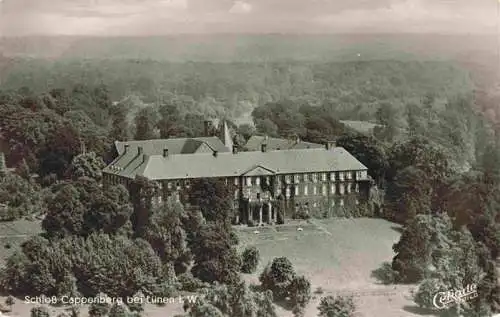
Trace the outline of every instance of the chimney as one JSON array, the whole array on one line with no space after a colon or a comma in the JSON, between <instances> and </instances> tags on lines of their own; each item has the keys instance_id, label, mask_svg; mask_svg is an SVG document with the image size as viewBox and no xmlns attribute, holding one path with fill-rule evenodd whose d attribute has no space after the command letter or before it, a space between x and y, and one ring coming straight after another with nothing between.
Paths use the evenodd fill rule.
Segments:
<instances>
[{"instance_id":1,"label":"chimney","mask_svg":"<svg viewBox=\"0 0 500 317\"><path fill-rule=\"evenodd\" d=\"M125 144L124 147L124 154L127 153L127 152L129 148L129 144Z\"/></svg>"},{"instance_id":2,"label":"chimney","mask_svg":"<svg viewBox=\"0 0 500 317\"><path fill-rule=\"evenodd\" d=\"M168 157L169 150L168 149L164 149L163 152L163 157Z\"/></svg>"},{"instance_id":3,"label":"chimney","mask_svg":"<svg viewBox=\"0 0 500 317\"><path fill-rule=\"evenodd\" d=\"M213 156L216 157L218 156L218 151L216 150L213 151Z\"/></svg>"},{"instance_id":4,"label":"chimney","mask_svg":"<svg viewBox=\"0 0 500 317\"><path fill-rule=\"evenodd\" d=\"M238 152L238 146L237 145L233 145L232 149L232 153L235 154L239 153Z\"/></svg>"},{"instance_id":5,"label":"chimney","mask_svg":"<svg viewBox=\"0 0 500 317\"><path fill-rule=\"evenodd\" d=\"M261 144L261 150L262 152L266 152L267 150L267 145L268 144L265 143Z\"/></svg>"},{"instance_id":6,"label":"chimney","mask_svg":"<svg viewBox=\"0 0 500 317\"><path fill-rule=\"evenodd\" d=\"M205 137L209 137L210 135L210 130L211 122L209 120L205 120L204 123L204 135Z\"/></svg>"},{"instance_id":7,"label":"chimney","mask_svg":"<svg viewBox=\"0 0 500 317\"><path fill-rule=\"evenodd\" d=\"M144 147L140 146L138 148L138 155L144 154L143 153L143 148Z\"/></svg>"}]
</instances>

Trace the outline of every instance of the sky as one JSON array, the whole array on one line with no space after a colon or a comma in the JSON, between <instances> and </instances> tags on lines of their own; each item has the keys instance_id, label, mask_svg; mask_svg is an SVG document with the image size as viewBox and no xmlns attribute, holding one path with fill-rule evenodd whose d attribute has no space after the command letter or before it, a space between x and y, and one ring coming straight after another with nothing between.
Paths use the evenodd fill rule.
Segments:
<instances>
[{"instance_id":1,"label":"sky","mask_svg":"<svg viewBox=\"0 0 500 317\"><path fill-rule=\"evenodd\" d=\"M500 0L0 0L0 36L47 35L138 36L191 33L319 33L380 32L385 33L400 32L423 33L491 33L498 32L499 18L497 8Z\"/></svg>"}]
</instances>

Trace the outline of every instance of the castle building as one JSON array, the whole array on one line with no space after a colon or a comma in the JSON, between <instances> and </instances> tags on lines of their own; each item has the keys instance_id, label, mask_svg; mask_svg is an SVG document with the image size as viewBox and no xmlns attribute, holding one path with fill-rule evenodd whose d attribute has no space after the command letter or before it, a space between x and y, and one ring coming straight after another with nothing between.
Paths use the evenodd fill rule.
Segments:
<instances>
[{"instance_id":1,"label":"castle building","mask_svg":"<svg viewBox=\"0 0 500 317\"><path fill-rule=\"evenodd\" d=\"M159 203L170 197L187 204L189 200L188 194L190 185L194 180L206 178L221 179L232 189L235 213L234 223L272 224L296 217L300 213L307 213L313 216L322 214L329 209L346 205L354 205L368 198L370 183L367 168L343 148L328 143L320 147L281 149L275 147L269 150L267 142L261 142L259 150L242 152L235 146L231 145L227 126L224 122L220 140L202 138L135 141L116 143L119 156L103 170L103 181L105 186L117 184L130 185L138 176L159 182L161 194L154 199Z\"/></svg>"}]
</instances>

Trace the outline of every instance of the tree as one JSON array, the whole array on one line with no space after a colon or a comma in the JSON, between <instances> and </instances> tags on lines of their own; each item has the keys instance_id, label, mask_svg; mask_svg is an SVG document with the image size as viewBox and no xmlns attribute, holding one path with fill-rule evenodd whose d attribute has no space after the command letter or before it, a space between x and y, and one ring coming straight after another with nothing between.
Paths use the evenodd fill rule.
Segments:
<instances>
[{"instance_id":1,"label":"tree","mask_svg":"<svg viewBox=\"0 0 500 317\"><path fill-rule=\"evenodd\" d=\"M281 257L277 258L274 258L272 262L267 265L259 277L259 281L261 282L261 285L264 290L271 290L275 299L280 300L285 299L289 295L290 287L296 276L292 263L285 257Z\"/></svg>"},{"instance_id":2,"label":"tree","mask_svg":"<svg viewBox=\"0 0 500 317\"><path fill-rule=\"evenodd\" d=\"M98 181L102 180L102 170L105 166L104 161L93 152L88 152L86 153L82 153L74 157L69 167L67 172L68 176L72 179L77 179L81 177L87 177L92 178Z\"/></svg>"},{"instance_id":3,"label":"tree","mask_svg":"<svg viewBox=\"0 0 500 317\"><path fill-rule=\"evenodd\" d=\"M203 298L198 298L195 303L187 303L186 307L189 312L189 316L212 316L210 315L201 315L202 311L213 313L217 316L230 317L228 316L249 317L255 316L262 317L277 317L272 301L272 294L269 292L265 293L261 293L253 291L243 281L233 285L224 285L216 284L209 288L203 291Z\"/></svg>"},{"instance_id":4,"label":"tree","mask_svg":"<svg viewBox=\"0 0 500 317\"><path fill-rule=\"evenodd\" d=\"M41 151L39 155L40 161L40 168L39 173L42 177L51 173L55 173L61 179L69 166L74 156L78 154L81 148L81 139L77 132L72 126L66 125L55 132L49 137L45 146Z\"/></svg>"},{"instance_id":5,"label":"tree","mask_svg":"<svg viewBox=\"0 0 500 317\"><path fill-rule=\"evenodd\" d=\"M436 238L443 236L448 236L452 226L451 221L447 215L427 215L419 214L406 225L398 243L393 246L393 250L397 255L393 258L392 265L393 270L397 272L397 281L405 283L415 283L420 281L428 274L428 270L432 262L433 247L438 248L432 243L436 243Z\"/></svg>"},{"instance_id":6,"label":"tree","mask_svg":"<svg viewBox=\"0 0 500 317\"><path fill-rule=\"evenodd\" d=\"M136 140L142 140L155 139L156 137L155 131L156 121L157 114L154 108L147 106L147 107L140 109L137 113L135 117L136 132L134 138Z\"/></svg>"},{"instance_id":7,"label":"tree","mask_svg":"<svg viewBox=\"0 0 500 317\"><path fill-rule=\"evenodd\" d=\"M159 111L161 119L159 120L157 125L160 132L160 137L163 139L176 136L181 132L181 126L182 118L179 110L177 106L173 104L165 104L160 106Z\"/></svg>"},{"instance_id":8,"label":"tree","mask_svg":"<svg viewBox=\"0 0 500 317\"><path fill-rule=\"evenodd\" d=\"M376 127L374 132L377 137L383 141L389 142L393 141L397 134L397 125L396 118L397 114L395 108L391 104L387 103L383 103L376 112L376 116L377 122L380 126Z\"/></svg>"},{"instance_id":9,"label":"tree","mask_svg":"<svg viewBox=\"0 0 500 317\"><path fill-rule=\"evenodd\" d=\"M117 141L125 141L129 139L129 124L127 119L128 111L126 105L119 103L111 107L110 111L111 117L111 129L109 135L112 140Z\"/></svg>"},{"instance_id":10,"label":"tree","mask_svg":"<svg viewBox=\"0 0 500 317\"><path fill-rule=\"evenodd\" d=\"M239 273L241 266L241 259L232 245L230 234L231 227L218 223L207 223L201 227L201 229L194 238L194 242L191 247L195 263L191 271L194 276L205 282L212 282L216 281L221 283L230 284L237 283L240 279Z\"/></svg>"},{"instance_id":11,"label":"tree","mask_svg":"<svg viewBox=\"0 0 500 317\"><path fill-rule=\"evenodd\" d=\"M144 229L142 238L149 242L152 247L157 253L164 263L175 263L176 273L179 274L186 272L191 260L191 255L187 245L187 236L182 224L183 218L186 217L182 204L170 201L169 201L154 209Z\"/></svg>"},{"instance_id":12,"label":"tree","mask_svg":"<svg viewBox=\"0 0 500 317\"><path fill-rule=\"evenodd\" d=\"M442 182L450 174L449 159L443 149L432 143L429 139L421 137L415 137L405 142L396 144L389 150L389 163L390 167L387 175L389 181L393 180L396 174L401 170L409 166L415 166L423 171L431 181L437 181Z\"/></svg>"},{"instance_id":13,"label":"tree","mask_svg":"<svg viewBox=\"0 0 500 317\"><path fill-rule=\"evenodd\" d=\"M35 183L27 180L16 174L7 174L6 176L0 179L0 204L4 204L6 206L3 212L0 213L0 220L13 220L23 216L45 211L45 205L40 187Z\"/></svg>"},{"instance_id":14,"label":"tree","mask_svg":"<svg viewBox=\"0 0 500 317\"><path fill-rule=\"evenodd\" d=\"M309 280L304 276L296 276L292 281L289 287L289 292L290 296L294 309L294 313L296 317L304 316L304 310L307 305L310 301L312 296L311 295L311 284Z\"/></svg>"},{"instance_id":15,"label":"tree","mask_svg":"<svg viewBox=\"0 0 500 317\"><path fill-rule=\"evenodd\" d=\"M223 180L201 179L192 183L189 195L190 200L192 205L198 206L204 218L210 222L218 222L226 224L230 224L233 218L232 199L232 194L228 185L224 184Z\"/></svg>"},{"instance_id":16,"label":"tree","mask_svg":"<svg viewBox=\"0 0 500 317\"><path fill-rule=\"evenodd\" d=\"M128 201L128 191L122 186L114 186L103 192L95 180L87 178L80 178L77 182L61 184L59 188L55 189L55 195L48 200L48 212L41 225L50 237L62 237L70 235L76 235L87 236L94 232L102 232L110 234L120 234L129 235L131 228L131 219L133 211L132 207Z\"/></svg>"},{"instance_id":17,"label":"tree","mask_svg":"<svg viewBox=\"0 0 500 317\"><path fill-rule=\"evenodd\" d=\"M368 168L368 173L374 179L377 184L383 185L385 176L389 166L388 157L384 145L379 141L373 137L360 134L347 133L338 138L336 142L336 145L344 148Z\"/></svg>"},{"instance_id":18,"label":"tree","mask_svg":"<svg viewBox=\"0 0 500 317\"><path fill-rule=\"evenodd\" d=\"M416 214L429 212L432 207L432 182L428 179L426 174L420 169L413 166L409 166L399 171L394 180L389 184L386 192L387 208L390 214L386 214L390 219L399 223L404 223L411 220Z\"/></svg>"},{"instance_id":19,"label":"tree","mask_svg":"<svg viewBox=\"0 0 500 317\"><path fill-rule=\"evenodd\" d=\"M318 317L354 317L355 309L355 305L352 297L342 297L340 296L336 297L332 296L328 296L322 298L318 307L319 313Z\"/></svg>"},{"instance_id":20,"label":"tree","mask_svg":"<svg viewBox=\"0 0 500 317\"><path fill-rule=\"evenodd\" d=\"M255 272L257 268L259 262L260 256L258 249L254 246L246 248L242 254L242 264L241 271L244 273L250 274Z\"/></svg>"},{"instance_id":21,"label":"tree","mask_svg":"<svg viewBox=\"0 0 500 317\"><path fill-rule=\"evenodd\" d=\"M160 195L160 191L159 184L144 177L137 176L130 186L130 196L134 211L131 219L135 236L143 236L143 232L153 210L153 200Z\"/></svg>"}]
</instances>

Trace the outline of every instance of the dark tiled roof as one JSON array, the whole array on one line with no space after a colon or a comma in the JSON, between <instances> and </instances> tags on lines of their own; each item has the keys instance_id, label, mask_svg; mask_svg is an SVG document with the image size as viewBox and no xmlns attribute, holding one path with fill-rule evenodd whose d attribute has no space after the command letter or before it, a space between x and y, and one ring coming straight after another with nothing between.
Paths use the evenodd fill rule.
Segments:
<instances>
[{"instance_id":1,"label":"dark tiled roof","mask_svg":"<svg viewBox=\"0 0 500 317\"><path fill-rule=\"evenodd\" d=\"M267 144L267 150L287 150L294 149L323 148L325 145L314 143L306 142L298 140L292 140L277 138L273 138L262 136L253 136L246 142L245 148L249 151L260 151L263 143Z\"/></svg>"},{"instance_id":2,"label":"dark tiled roof","mask_svg":"<svg viewBox=\"0 0 500 317\"><path fill-rule=\"evenodd\" d=\"M169 154L166 158L161 155L138 155L136 151L131 151L119 157L109 166L104 169L104 173L110 173L133 179L138 175L154 180L169 179L227 177L239 176L251 173L256 169L264 169L268 173L284 174L318 172L367 170L367 168L343 148L337 147L329 150L324 148L297 150L259 151L233 153L229 152L217 153L205 153L174 155Z\"/></svg>"},{"instance_id":3,"label":"dark tiled roof","mask_svg":"<svg viewBox=\"0 0 500 317\"><path fill-rule=\"evenodd\" d=\"M168 149L170 154L188 154L195 153L204 143L211 149L220 152L227 152L231 150L225 147L221 140L217 137L198 137L196 138L182 138L160 139L133 141L116 141L115 144L116 149L119 155L123 155L125 144L129 144L129 150L134 153L137 153L137 147L143 147L143 153L149 155L162 155L164 149Z\"/></svg>"}]
</instances>

